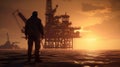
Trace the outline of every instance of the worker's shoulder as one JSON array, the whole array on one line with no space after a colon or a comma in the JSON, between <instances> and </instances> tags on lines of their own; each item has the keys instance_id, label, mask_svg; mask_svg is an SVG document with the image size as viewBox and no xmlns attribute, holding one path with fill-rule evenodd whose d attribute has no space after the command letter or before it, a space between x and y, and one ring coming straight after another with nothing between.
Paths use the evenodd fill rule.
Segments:
<instances>
[{"instance_id":1,"label":"worker's shoulder","mask_svg":"<svg viewBox=\"0 0 120 67\"><path fill-rule=\"evenodd\" d=\"M42 20L40 18L36 18L40 21Z\"/></svg>"},{"instance_id":2,"label":"worker's shoulder","mask_svg":"<svg viewBox=\"0 0 120 67\"><path fill-rule=\"evenodd\" d=\"M32 18L28 18L27 22L28 21L32 21Z\"/></svg>"},{"instance_id":3,"label":"worker's shoulder","mask_svg":"<svg viewBox=\"0 0 120 67\"><path fill-rule=\"evenodd\" d=\"M37 18L37 22L40 22L41 24L41 19L39 18Z\"/></svg>"}]
</instances>

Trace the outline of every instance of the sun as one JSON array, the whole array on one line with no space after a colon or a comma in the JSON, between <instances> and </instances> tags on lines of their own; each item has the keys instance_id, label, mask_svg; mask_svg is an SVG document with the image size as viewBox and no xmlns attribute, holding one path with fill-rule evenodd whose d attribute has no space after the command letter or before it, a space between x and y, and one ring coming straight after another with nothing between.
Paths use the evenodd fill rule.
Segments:
<instances>
[{"instance_id":1,"label":"sun","mask_svg":"<svg viewBox=\"0 0 120 67\"><path fill-rule=\"evenodd\" d=\"M75 45L76 49L80 49L89 50L97 50L101 48L99 47L100 37L99 36L94 34L95 33L91 33L91 31L86 31L88 32L84 31L86 32L84 33L88 33L86 34L83 34L83 37L78 39L76 39L76 44L75 42L76 46Z\"/></svg>"},{"instance_id":2,"label":"sun","mask_svg":"<svg viewBox=\"0 0 120 67\"><path fill-rule=\"evenodd\" d=\"M84 39L87 41L85 42L92 43L93 43L97 41L97 38L93 37L92 38L88 38Z\"/></svg>"},{"instance_id":3,"label":"sun","mask_svg":"<svg viewBox=\"0 0 120 67\"><path fill-rule=\"evenodd\" d=\"M91 35L87 36L84 40L85 44L84 42L85 46L85 49L88 50L95 50L99 49L99 44L98 46L99 38L97 36L93 35Z\"/></svg>"}]
</instances>

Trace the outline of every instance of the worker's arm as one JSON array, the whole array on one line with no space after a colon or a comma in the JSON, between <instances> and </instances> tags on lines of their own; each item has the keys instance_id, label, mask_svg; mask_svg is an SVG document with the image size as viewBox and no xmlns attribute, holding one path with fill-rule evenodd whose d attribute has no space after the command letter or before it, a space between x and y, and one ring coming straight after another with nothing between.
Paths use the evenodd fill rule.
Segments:
<instances>
[{"instance_id":1,"label":"worker's arm","mask_svg":"<svg viewBox=\"0 0 120 67\"><path fill-rule=\"evenodd\" d=\"M40 19L39 18L40 23L39 24L39 29L43 39L44 35L44 28Z\"/></svg>"}]
</instances>

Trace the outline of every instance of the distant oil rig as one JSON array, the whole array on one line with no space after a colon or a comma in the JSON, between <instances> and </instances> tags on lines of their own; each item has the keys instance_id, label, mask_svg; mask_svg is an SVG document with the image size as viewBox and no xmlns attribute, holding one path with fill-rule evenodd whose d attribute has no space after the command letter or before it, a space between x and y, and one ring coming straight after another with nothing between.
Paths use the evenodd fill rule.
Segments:
<instances>
[{"instance_id":1,"label":"distant oil rig","mask_svg":"<svg viewBox=\"0 0 120 67\"><path fill-rule=\"evenodd\" d=\"M13 43L10 42L8 33L6 34L7 36L7 42L6 40L5 44L1 45L0 48L1 49L19 49L21 48L17 45L16 44L20 42L11 42Z\"/></svg>"},{"instance_id":2,"label":"distant oil rig","mask_svg":"<svg viewBox=\"0 0 120 67\"><path fill-rule=\"evenodd\" d=\"M46 24L44 28L45 28L45 41L43 45L43 48L73 48L73 38L79 38L80 36L80 32L76 31L75 33L75 30L79 30L81 28L79 27L74 27L70 26L73 24L69 21L70 16L66 13L62 15L57 16L59 15L57 15L55 16L56 11L58 7L58 5L56 5L56 6L53 10L52 5L52 0L46 0L46 12L45 14L46 18L45 16L46 22L45 20ZM15 17L16 19L16 13L24 22L25 23L27 19L25 17L19 10L15 11L13 14ZM23 29L22 30L23 32Z\"/></svg>"}]
</instances>

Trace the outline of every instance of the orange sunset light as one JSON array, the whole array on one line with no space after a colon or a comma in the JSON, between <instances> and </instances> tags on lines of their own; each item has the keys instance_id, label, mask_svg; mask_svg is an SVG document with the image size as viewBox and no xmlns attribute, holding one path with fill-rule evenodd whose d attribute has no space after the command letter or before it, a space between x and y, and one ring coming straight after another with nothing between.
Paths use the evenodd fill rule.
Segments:
<instances>
[{"instance_id":1,"label":"orange sunset light","mask_svg":"<svg viewBox=\"0 0 120 67\"><path fill-rule=\"evenodd\" d=\"M91 32L93 31L87 30L81 29L83 30L79 30L81 33L81 35L85 35L80 38L74 40L76 41L73 43L77 45L73 48L78 49L91 50L96 50L100 49L100 45L98 45L100 41L101 41L99 36L94 34L94 33Z\"/></svg>"}]
</instances>

